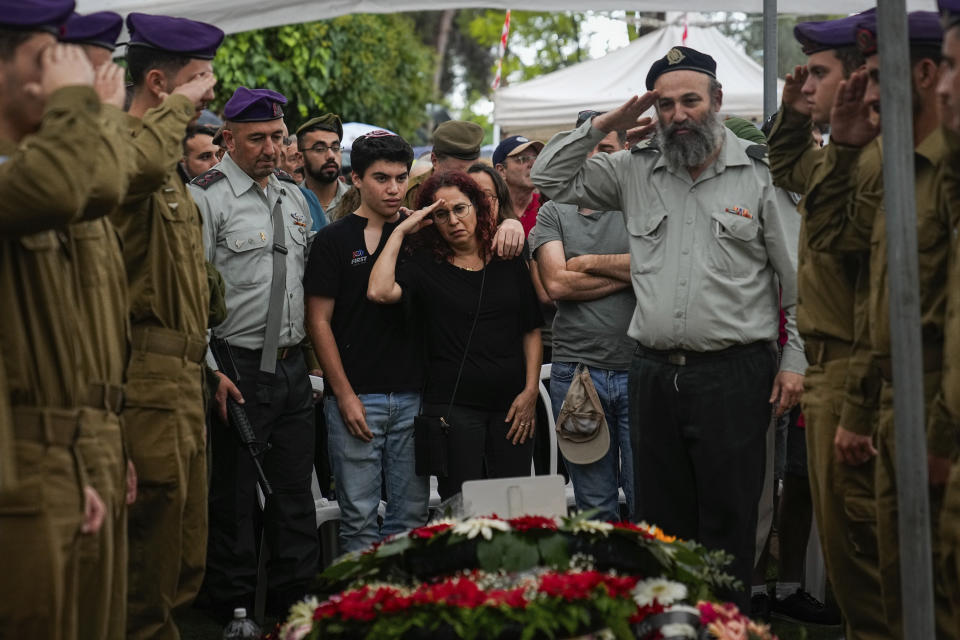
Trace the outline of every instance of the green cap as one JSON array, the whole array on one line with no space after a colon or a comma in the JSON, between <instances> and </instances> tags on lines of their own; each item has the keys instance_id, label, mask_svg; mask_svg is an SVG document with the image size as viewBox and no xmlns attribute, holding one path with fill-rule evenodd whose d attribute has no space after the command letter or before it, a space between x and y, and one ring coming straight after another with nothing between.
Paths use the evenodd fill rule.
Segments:
<instances>
[{"instance_id":1,"label":"green cap","mask_svg":"<svg viewBox=\"0 0 960 640\"><path fill-rule=\"evenodd\" d=\"M753 123L745 119L737 117L732 117L724 120L724 125L740 138L758 144L766 144L767 140L762 131Z\"/></svg>"},{"instance_id":2,"label":"green cap","mask_svg":"<svg viewBox=\"0 0 960 640\"><path fill-rule=\"evenodd\" d=\"M302 133L320 129L335 132L341 141L343 137L343 128L341 120L337 114L327 113L309 120L301 125L296 131L296 136L299 137Z\"/></svg>"},{"instance_id":3,"label":"green cap","mask_svg":"<svg viewBox=\"0 0 960 640\"><path fill-rule=\"evenodd\" d=\"M451 120L438 125L433 134L433 153L450 156L464 160L474 160L478 158L484 135L484 130L480 125L471 122Z\"/></svg>"}]
</instances>

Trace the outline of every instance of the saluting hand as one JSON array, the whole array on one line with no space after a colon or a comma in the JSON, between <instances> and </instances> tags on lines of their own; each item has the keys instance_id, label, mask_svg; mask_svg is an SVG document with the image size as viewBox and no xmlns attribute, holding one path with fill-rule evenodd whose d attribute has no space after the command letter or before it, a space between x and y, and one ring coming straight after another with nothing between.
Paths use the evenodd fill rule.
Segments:
<instances>
[{"instance_id":1,"label":"saluting hand","mask_svg":"<svg viewBox=\"0 0 960 640\"><path fill-rule=\"evenodd\" d=\"M792 73L788 73L785 78L785 82L782 97L782 105L804 115L810 115L811 108L802 92L802 88L809 76L809 71L807 67L803 65L796 65Z\"/></svg>"},{"instance_id":2,"label":"saluting hand","mask_svg":"<svg viewBox=\"0 0 960 640\"><path fill-rule=\"evenodd\" d=\"M641 118L642 114L655 104L659 94L655 91L649 91L642 96L635 95L619 107L593 118L593 127L606 133L613 131L627 131L629 137L631 130L647 128L652 121L648 118Z\"/></svg>"},{"instance_id":3,"label":"saluting hand","mask_svg":"<svg viewBox=\"0 0 960 640\"><path fill-rule=\"evenodd\" d=\"M439 199L430 205L419 210L413 211L405 207L401 207L399 211L407 216L397 227L397 230L405 235L409 235L417 232L426 227L435 224L430 214L438 208L445 204L444 199Z\"/></svg>"},{"instance_id":4,"label":"saluting hand","mask_svg":"<svg viewBox=\"0 0 960 640\"><path fill-rule=\"evenodd\" d=\"M202 109L213 97L212 91L217 82L216 78L212 73L204 72L195 76L185 83L180 85L174 89L172 93L182 95L188 98L194 105L197 110ZM169 94L165 93L161 93L159 97L163 101Z\"/></svg>"},{"instance_id":5,"label":"saluting hand","mask_svg":"<svg viewBox=\"0 0 960 640\"><path fill-rule=\"evenodd\" d=\"M864 146L874 139L880 132L880 127L872 121L872 107L864 102L868 78L867 72L862 70L853 73L848 80L839 83L831 113L831 141L843 145L857 147Z\"/></svg>"},{"instance_id":6,"label":"saluting hand","mask_svg":"<svg viewBox=\"0 0 960 640\"><path fill-rule=\"evenodd\" d=\"M94 80L94 88L103 103L111 105L123 110L126 95L125 82L125 70L116 64L111 62L103 65L96 69Z\"/></svg>"},{"instance_id":7,"label":"saluting hand","mask_svg":"<svg viewBox=\"0 0 960 640\"><path fill-rule=\"evenodd\" d=\"M43 96L49 96L58 89L68 86L91 86L94 82L94 69L81 48L75 45L57 44L46 48L41 55L42 78L39 87L28 86L27 90L32 93L38 89Z\"/></svg>"}]
</instances>

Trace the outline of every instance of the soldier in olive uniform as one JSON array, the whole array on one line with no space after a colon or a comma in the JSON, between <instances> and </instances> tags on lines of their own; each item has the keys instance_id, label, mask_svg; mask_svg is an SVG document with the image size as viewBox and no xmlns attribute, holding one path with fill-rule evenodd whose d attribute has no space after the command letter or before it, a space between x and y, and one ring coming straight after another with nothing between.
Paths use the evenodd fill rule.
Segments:
<instances>
[{"instance_id":1,"label":"soldier in olive uniform","mask_svg":"<svg viewBox=\"0 0 960 640\"><path fill-rule=\"evenodd\" d=\"M12 428L14 455L1 472L5 483L0 494L0 572L7 587L0 602L0 628L18 638L75 638L77 634L78 534L98 530L104 507L93 488L80 488L86 477L77 442L85 393L81 347L85 328L75 314L81 265L76 259L66 225L82 214L92 219L103 216L119 204L123 183L115 178L124 163L105 133L93 69L78 47L57 44L55 35L72 11L73 1L36 3L0 2L0 55L7 71L0 75L0 108L4 134L0 139L0 300L5 312L0 319L0 357L6 366L3 403L10 413L2 421Z\"/></svg>"},{"instance_id":2,"label":"soldier in olive uniform","mask_svg":"<svg viewBox=\"0 0 960 640\"><path fill-rule=\"evenodd\" d=\"M871 117L879 111L879 65L876 53L876 18L868 15L858 23L858 45L866 57L866 71L857 72L839 89L831 115L832 139L807 195L807 235L812 250L843 252L869 252L868 339L873 354L870 367L849 388L880 397L875 484L879 565L884 609L890 634L896 638L911 637L902 626L894 431L887 260L886 221L883 211L882 163L876 139L880 128ZM928 413L941 381L946 295L945 286L951 237L949 216L936 203L936 179L947 154L943 132L938 127L936 91L942 34L936 13L915 12L908 15L914 102L913 120L915 148L920 301L923 341L924 393ZM928 448L931 470L944 465L956 452L956 443L940 422L932 421L928 429ZM937 638L954 638L955 627L942 580L935 583ZM930 495L934 537L934 566L940 566L937 526L945 479L931 473ZM872 447L862 454L870 457Z\"/></svg>"},{"instance_id":3,"label":"soldier in olive uniform","mask_svg":"<svg viewBox=\"0 0 960 640\"><path fill-rule=\"evenodd\" d=\"M723 548L735 557L730 572L744 584L750 584L771 403L777 403L781 413L796 404L802 391L802 374L807 365L795 324L796 240L783 216L765 161L766 148L740 140L718 120L723 96L712 57L686 47L675 47L653 65L647 77L648 93L553 138L539 155L531 173L535 184L552 199L602 211L622 211L630 241L632 281L638 303L628 332L638 343L630 368L630 415L637 516L712 548ZM652 128L637 118L655 103L658 110L657 138L661 144L587 158L587 154L609 131L628 129L631 141ZM781 287L788 338L777 373L773 349L778 332L777 280ZM744 608L749 596L743 591L730 594Z\"/></svg>"},{"instance_id":4,"label":"soldier in olive uniform","mask_svg":"<svg viewBox=\"0 0 960 640\"><path fill-rule=\"evenodd\" d=\"M432 138L433 146L431 153L431 169L422 174L410 179L403 205L412 210L416 209L417 196L421 184L436 172L453 171L466 172L467 168L478 159L484 136L483 128L476 123L463 121L451 120L439 124L434 131Z\"/></svg>"},{"instance_id":5,"label":"soldier in olive uniform","mask_svg":"<svg viewBox=\"0 0 960 640\"><path fill-rule=\"evenodd\" d=\"M223 275L226 285L227 319L214 329L214 350L224 369L218 372L225 385L237 384L258 441L271 445L262 457L265 474L274 491L265 504L264 533L270 552L268 568L271 609L282 613L303 596L318 567L319 544L310 485L315 441L312 390L300 342L305 338L303 276L312 231L308 204L293 178L276 169L276 148L282 142L284 97L272 90L239 87L224 107L224 140L229 150L220 163L191 182L190 189L203 216L205 255ZM250 606L256 586L257 558L255 522L257 473L248 449L239 442L233 431L222 426L212 429L213 471L210 492L210 532L205 592L216 610L228 614L237 606Z\"/></svg>"},{"instance_id":6,"label":"soldier in olive uniform","mask_svg":"<svg viewBox=\"0 0 960 640\"><path fill-rule=\"evenodd\" d=\"M811 494L826 567L851 640L889 638L882 606L876 551L876 533L873 458L847 460L844 442L870 445L876 422L876 409L862 393L846 393L848 369L865 367L870 354L861 340L855 355L855 300L865 323L866 276L862 275L864 255L853 253L844 255L810 250L806 238L806 224L802 224L798 255L798 302L797 321L808 359L803 403ZM838 84L863 64L863 57L855 45L856 24L860 15L831 21L799 23L793 31L808 58L807 67L799 67L787 78L783 104L769 136L771 172L777 185L798 193L805 193L825 153L812 139L812 126L826 126ZM805 218L807 202L801 201L798 209Z\"/></svg>"},{"instance_id":7,"label":"soldier in olive uniform","mask_svg":"<svg viewBox=\"0 0 960 640\"><path fill-rule=\"evenodd\" d=\"M129 453L137 469L137 500L129 510L128 636L132 638L175 638L180 637L170 611L191 601L199 590L204 572L207 524L206 451L204 430L202 364L205 354L209 307L209 294L202 247L201 216L176 170L186 129L213 95L212 59L225 34L214 26L183 19L132 13L126 18L130 37L126 58L133 84L133 95L127 118L131 157L130 184L122 206L111 216L121 235L130 296L131 347L123 413Z\"/></svg>"}]
</instances>

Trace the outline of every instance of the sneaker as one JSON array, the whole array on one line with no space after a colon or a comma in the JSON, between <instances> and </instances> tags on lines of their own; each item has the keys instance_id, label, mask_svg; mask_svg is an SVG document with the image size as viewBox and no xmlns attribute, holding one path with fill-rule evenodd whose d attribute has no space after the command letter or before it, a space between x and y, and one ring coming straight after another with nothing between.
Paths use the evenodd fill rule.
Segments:
<instances>
[{"instance_id":1,"label":"sneaker","mask_svg":"<svg viewBox=\"0 0 960 640\"><path fill-rule=\"evenodd\" d=\"M751 620L768 621L770 616L771 608L771 599L767 593L759 593L751 596L750 614Z\"/></svg>"},{"instance_id":2,"label":"sneaker","mask_svg":"<svg viewBox=\"0 0 960 640\"><path fill-rule=\"evenodd\" d=\"M798 589L795 593L782 600L774 599L771 610L773 616L807 624L826 626L839 626L842 621L838 610L826 606L803 589Z\"/></svg>"}]
</instances>

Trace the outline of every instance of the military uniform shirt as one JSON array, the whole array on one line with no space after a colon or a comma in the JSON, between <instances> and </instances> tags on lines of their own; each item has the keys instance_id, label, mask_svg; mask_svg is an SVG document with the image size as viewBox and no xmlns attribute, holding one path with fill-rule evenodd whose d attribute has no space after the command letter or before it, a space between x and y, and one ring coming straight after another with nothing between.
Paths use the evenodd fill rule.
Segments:
<instances>
[{"instance_id":1,"label":"military uniform shirt","mask_svg":"<svg viewBox=\"0 0 960 640\"><path fill-rule=\"evenodd\" d=\"M787 321L788 341L784 348L780 369L803 374L807 365L795 318L797 236L781 207L766 164L747 155L748 144L727 129L718 158L694 181L686 170L674 174L654 147L585 157L605 134L587 122L576 130L556 135L539 155L532 171L533 182L551 199L597 210L622 210L630 240L632 281L637 303L628 334L647 348L713 351L740 344L778 340L778 277L782 292L782 305Z\"/></svg>"},{"instance_id":2,"label":"military uniform shirt","mask_svg":"<svg viewBox=\"0 0 960 640\"><path fill-rule=\"evenodd\" d=\"M271 175L265 191L226 154L214 168L194 180L189 187L204 217L204 242L207 259L221 272L226 285L227 319L215 328L214 334L241 348L259 349L263 346L273 271L273 229L272 212L277 201L281 203L283 224L286 231L286 288L279 340L279 347L295 346L305 338L303 280L309 242L312 238L310 213L306 200L295 183L279 180L276 174Z\"/></svg>"}]
</instances>

